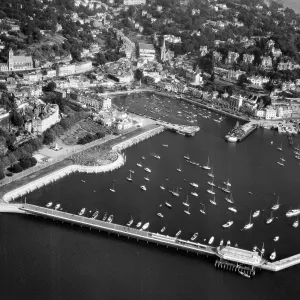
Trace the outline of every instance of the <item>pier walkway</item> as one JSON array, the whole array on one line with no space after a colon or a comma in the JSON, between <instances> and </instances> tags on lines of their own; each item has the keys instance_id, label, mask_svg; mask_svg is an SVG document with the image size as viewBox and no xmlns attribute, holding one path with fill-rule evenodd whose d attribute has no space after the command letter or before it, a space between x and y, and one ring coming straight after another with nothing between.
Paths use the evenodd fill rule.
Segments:
<instances>
[{"instance_id":1,"label":"pier walkway","mask_svg":"<svg viewBox=\"0 0 300 300\"><path fill-rule=\"evenodd\" d=\"M201 129L200 128L199 126L190 126L174 124L158 120L157 119L156 123L164 126L166 129L174 131L180 134L190 136L194 136L196 132L197 132Z\"/></svg>"}]
</instances>

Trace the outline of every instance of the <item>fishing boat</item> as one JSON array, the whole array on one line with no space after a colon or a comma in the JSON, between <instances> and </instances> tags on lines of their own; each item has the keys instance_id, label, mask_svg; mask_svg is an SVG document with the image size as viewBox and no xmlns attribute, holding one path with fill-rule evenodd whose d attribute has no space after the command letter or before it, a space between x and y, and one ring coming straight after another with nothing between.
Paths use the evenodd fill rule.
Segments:
<instances>
[{"instance_id":1,"label":"fishing boat","mask_svg":"<svg viewBox=\"0 0 300 300\"><path fill-rule=\"evenodd\" d=\"M176 193L173 188L173 190L169 190L172 195L178 197L179 197L179 196L178 187Z\"/></svg>"},{"instance_id":2,"label":"fishing boat","mask_svg":"<svg viewBox=\"0 0 300 300\"><path fill-rule=\"evenodd\" d=\"M252 212L250 212L250 218L249 223L246 224L242 230L248 230L252 228L253 227L253 223L251 221L251 216Z\"/></svg>"},{"instance_id":3,"label":"fishing boat","mask_svg":"<svg viewBox=\"0 0 300 300\"><path fill-rule=\"evenodd\" d=\"M275 236L273 240L276 242L279 240L279 236Z\"/></svg>"},{"instance_id":4,"label":"fishing boat","mask_svg":"<svg viewBox=\"0 0 300 300\"><path fill-rule=\"evenodd\" d=\"M231 187L231 184L228 178L227 182L223 182L225 185Z\"/></svg>"},{"instance_id":5,"label":"fishing boat","mask_svg":"<svg viewBox=\"0 0 300 300\"><path fill-rule=\"evenodd\" d=\"M212 181L208 181L208 184L211 186L215 186L214 182L214 178L212 178Z\"/></svg>"},{"instance_id":6,"label":"fishing boat","mask_svg":"<svg viewBox=\"0 0 300 300\"><path fill-rule=\"evenodd\" d=\"M113 220L113 215L110 215L107 220L108 223L111 223Z\"/></svg>"},{"instance_id":7,"label":"fishing boat","mask_svg":"<svg viewBox=\"0 0 300 300\"><path fill-rule=\"evenodd\" d=\"M174 235L177 237L181 234L181 230L180 230Z\"/></svg>"},{"instance_id":8,"label":"fishing boat","mask_svg":"<svg viewBox=\"0 0 300 300\"><path fill-rule=\"evenodd\" d=\"M247 278L251 278L251 276L243 271L242 270L238 270L239 274L240 274L245 277Z\"/></svg>"},{"instance_id":9,"label":"fishing boat","mask_svg":"<svg viewBox=\"0 0 300 300\"><path fill-rule=\"evenodd\" d=\"M282 145L282 141L280 147L278 147L276 148L280 151L283 151Z\"/></svg>"},{"instance_id":10,"label":"fishing boat","mask_svg":"<svg viewBox=\"0 0 300 300\"><path fill-rule=\"evenodd\" d=\"M191 196L192 195L196 197L198 197L198 194L195 192L191 192Z\"/></svg>"},{"instance_id":11,"label":"fishing boat","mask_svg":"<svg viewBox=\"0 0 300 300\"><path fill-rule=\"evenodd\" d=\"M234 207L228 207L228 210L233 211L231 212L237 213L237 209Z\"/></svg>"},{"instance_id":12,"label":"fishing boat","mask_svg":"<svg viewBox=\"0 0 300 300\"><path fill-rule=\"evenodd\" d=\"M142 222L138 222L136 226L136 228L140 228L142 224Z\"/></svg>"},{"instance_id":13,"label":"fishing boat","mask_svg":"<svg viewBox=\"0 0 300 300\"><path fill-rule=\"evenodd\" d=\"M215 195L214 198L209 200L211 204L212 203L213 205L217 205L215 198Z\"/></svg>"},{"instance_id":14,"label":"fishing boat","mask_svg":"<svg viewBox=\"0 0 300 300\"><path fill-rule=\"evenodd\" d=\"M110 189L111 192L115 192L114 185L114 181L113 183L113 187L111 188Z\"/></svg>"},{"instance_id":15,"label":"fishing boat","mask_svg":"<svg viewBox=\"0 0 300 300\"><path fill-rule=\"evenodd\" d=\"M106 221L107 217L107 212L105 212L104 217L103 215L102 221Z\"/></svg>"},{"instance_id":16,"label":"fishing boat","mask_svg":"<svg viewBox=\"0 0 300 300\"><path fill-rule=\"evenodd\" d=\"M159 187L163 190L165 190L165 187L162 185Z\"/></svg>"},{"instance_id":17,"label":"fishing boat","mask_svg":"<svg viewBox=\"0 0 300 300\"><path fill-rule=\"evenodd\" d=\"M198 232L196 232L196 234L195 232L191 238L192 242L193 241L198 237Z\"/></svg>"},{"instance_id":18,"label":"fishing boat","mask_svg":"<svg viewBox=\"0 0 300 300\"><path fill-rule=\"evenodd\" d=\"M223 246L224 243L223 238L220 242L220 246Z\"/></svg>"},{"instance_id":19,"label":"fishing boat","mask_svg":"<svg viewBox=\"0 0 300 300\"><path fill-rule=\"evenodd\" d=\"M228 221L227 223L222 225L223 228L227 228L231 227L234 222L232 221Z\"/></svg>"},{"instance_id":20,"label":"fishing boat","mask_svg":"<svg viewBox=\"0 0 300 300\"><path fill-rule=\"evenodd\" d=\"M146 191L146 186L145 185L141 185L140 188L144 191Z\"/></svg>"},{"instance_id":21,"label":"fishing boat","mask_svg":"<svg viewBox=\"0 0 300 300\"><path fill-rule=\"evenodd\" d=\"M185 156L184 157L186 160L190 160L189 154L188 154Z\"/></svg>"},{"instance_id":22,"label":"fishing boat","mask_svg":"<svg viewBox=\"0 0 300 300\"><path fill-rule=\"evenodd\" d=\"M270 260L274 260L276 257L276 253L275 248L273 252L272 252L270 256Z\"/></svg>"},{"instance_id":23,"label":"fishing boat","mask_svg":"<svg viewBox=\"0 0 300 300\"><path fill-rule=\"evenodd\" d=\"M131 174L133 173L129 172L129 177L125 178L128 180L126 181L132 182L132 179Z\"/></svg>"},{"instance_id":24,"label":"fishing boat","mask_svg":"<svg viewBox=\"0 0 300 300\"><path fill-rule=\"evenodd\" d=\"M59 209L61 205L60 204L56 204L58 205L55 205L54 209L57 210Z\"/></svg>"},{"instance_id":25,"label":"fishing boat","mask_svg":"<svg viewBox=\"0 0 300 300\"><path fill-rule=\"evenodd\" d=\"M207 165L202 167L202 168L206 170L210 170L211 168L209 165L209 156L208 159Z\"/></svg>"},{"instance_id":26,"label":"fishing boat","mask_svg":"<svg viewBox=\"0 0 300 300\"><path fill-rule=\"evenodd\" d=\"M94 219L96 219L98 217L99 213L98 209L97 211L94 212L91 218Z\"/></svg>"},{"instance_id":27,"label":"fishing boat","mask_svg":"<svg viewBox=\"0 0 300 300\"><path fill-rule=\"evenodd\" d=\"M206 214L205 209L205 204L202 204L203 206L202 210L201 208L200 211L202 214Z\"/></svg>"},{"instance_id":28,"label":"fishing boat","mask_svg":"<svg viewBox=\"0 0 300 300\"><path fill-rule=\"evenodd\" d=\"M163 227L160 231L162 234L166 229L166 227Z\"/></svg>"},{"instance_id":29,"label":"fishing boat","mask_svg":"<svg viewBox=\"0 0 300 300\"><path fill-rule=\"evenodd\" d=\"M147 167L143 169L145 170L145 171L149 173L152 171Z\"/></svg>"},{"instance_id":30,"label":"fishing boat","mask_svg":"<svg viewBox=\"0 0 300 300\"><path fill-rule=\"evenodd\" d=\"M184 211L185 213L189 215L190 215L189 206L186 211L185 209Z\"/></svg>"},{"instance_id":31,"label":"fishing boat","mask_svg":"<svg viewBox=\"0 0 300 300\"><path fill-rule=\"evenodd\" d=\"M80 181L83 183L85 183L85 181L83 180Z\"/></svg>"},{"instance_id":32,"label":"fishing boat","mask_svg":"<svg viewBox=\"0 0 300 300\"><path fill-rule=\"evenodd\" d=\"M234 203L232 194L231 193L230 198L226 197L225 196L225 200L229 203L233 204Z\"/></svg>"},{"instance_id":33,"label":"fishing boat","mask_svg":"<svg viewBox=\"0 0 300 300\"><path fill-rule=\"evenodd\" d=\"M189 205L188 199L188 195L187 194L186 201L187 202L182 202L184 205L188 207Z\"/></svg>"},{"instance_id":34,"label":"fishing boat","mask_svg":"<svg viewBox=\"0 0 300 300\"><path fill-rule=\"evenodd\" d=\"M277 203L270 208L273 210L277 210L279 207L280 206L279 201L279 197L278 195L277 202Z\"/></svg>"},{"instance_id":35,"label":"fishing boat","mask_svg":"<svg viewBox=\"0 0 300 300\"><path fill-rule=\"evenodd\" d=\"M53 204L54 203L50 202L46 204L46 208L47 206L48 208L52 206Z\"/></svg>"},{"instance_id":36,"label":"fishing boat","mask_svg":"<svg viewBox=\"0 0 300 300\"><path fill-rule=\"evenodd\" d=\"M260 212L260 210L258 210L254 212L252 216L254 218L259 216Z\"/></svg>"},{"instance_id":37,"label":"fishing boat","mask_svg":"<svg viewBox=\"0 0 300 300\"><path fill-rule=\"evenodd\" d=\"M139 163L137 163L138 168L139 167L142 167L142 165L140 161Z\"/></svg>"},{"instance_id":38,"label":"fishing boat","mask_svg":"<svg viewBox=\"0 0 300 300\"><path fill-rule=\"evenodd\" d=\"M164 217L162 213L159 213L156 215L162 218Z\"/></svg>"},{"instance_id":39,"label":"fishing boat","mask_svg":"<svg viewBox=\"0 0 300 300\"><path fill-rule=\"evenodd\" d=\"M149 179L148 172L144 178L146 181L149 181Z\"/></svg>"},{"instance_id":40,"label":"fishing boat","mask_svg":"<svg viewBox=\"0 0 300 300\"><path fill-rule=\"evenodd\" d=\"M294 221L293 226L295 228L297 228L299 226L299 222L298 217L296 221Z\"/></svg>"},{"instance_id":41,"label":"fishing boat","mask_svg":"<svg viewBox=\"0 0 300 300\"><path fill-rule=\"evenodd\" d=\"M266 224L268 224L272 223L274 219L272 210L271 213L270 217L266 220Z\"/></svg>"},{"instance_id":42,"label":"fishing boat","mask_svg":"<svg viewBox=\"0 0 300 300\"><path fill-rule=\"evenodd\" d=\"M213 185L210 190L209 188L207 191L209 194L215 195L215 192L213 190Z\"/></svg>"},{"instance_id":43,"label":"fishing boat","mask_svg":"<svg viewBox=\"0 0 300 300\"><path fill-rule=\"evenodd\" d=\"M141 230L147 230L149 227L150 223L148 222L146 223L142 226Z\"/></svg>"},{"instance_id":44,"label":"fishing boat","mask_svg":"<svg viewBox=\"0 0 300 300\"><path fill-rule=\"evenodd\" d=\"M214 236L213 236L209 239L208 244L211 245L212 244L214 240Z\"/></svg>"},{"instance_id":45,"label":"fishing boat","mask_svg":"<svg viewBox=\"0 0 300 300\"><path fill-rule=\"evenodd\" d=\"M296 216L300 214L300 209L299 208L297 209L290 209L286 214L287 217L291 217Z\"/></svg>"},{"instance_id":46,"label":"fishing boat","mask_svg":"<svg viewBox=\"0 0 300 300\"><path fill-rule=\"evenodd\" d=\"M130 227L133 223L134 221L131 215L131 219L127 222L126 226Z\"/></svg>"},{"instance_id":47,"label":"fishing boat","mask_svg":"<svg viewBox=\"0 0 300 300\"><path fill-rule=\"evenodd\" d=\"M191 182L190 185L196 188L198 188L198 184Z\"/></svg>"},{"instance_id":48,"label":"fishing boat","mask_svg":"<svg viewBox=\"0 0 300 300\"><path fill-rule=\"evenodd\" d=\"M181 163L178 169L177 167L177 171L179 172L182 172L181 167Z\"/></svg>"},{"instance_id":49,"label":"fishing boat","mask_svg":"<svg viewBox=\"0 0 300 300\"><path fill-rule=\"evenodd\" d=\"M213 170L213 166L212 169L210 173L208 173L208 176L212 178L214 178Z\"/></svg>"}]
</instances>

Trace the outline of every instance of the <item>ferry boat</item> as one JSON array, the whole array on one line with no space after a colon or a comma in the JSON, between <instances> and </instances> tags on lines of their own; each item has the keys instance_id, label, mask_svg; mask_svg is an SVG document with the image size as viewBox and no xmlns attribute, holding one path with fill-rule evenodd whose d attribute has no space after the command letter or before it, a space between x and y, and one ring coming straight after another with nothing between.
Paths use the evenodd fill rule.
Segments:
<instances>
[{"instance_id":1,"label":"ferry boat","mask_svg":"<svg viewBox=\"0 0 300 300\"><path fill-rule=\"evenodd\" d=\"M145 171L149 173L152 171L147 167L143 169L145 170Z\"/></svg>"},{"instance_id":2,"label":"ferry boat","mask_svg":"<svg viewBox=\"0 0 300 300\"><path fill-rule=\"evenodd\" d=\"M200 209L200 211L202 214L206 214L205 209L205 204L201 204L203 205L203 209Z\"/></svg>"},{"instance_id":3,"label":"ferry boat","mask_svg":"<svg viewBox=\"0 0 300 300\"><path fill-rule=\"evenodd\" d=\"M275 236L273 240L276 242L279 240L279 236Z\"/></svg>"},{"instance_id":4,"label":"ferry boat","mask_svg":"<svg viewBox=\"0 0 300 300\"><path fill-rule=\"evenodd\" d=\"M245 277L247 278L251 278L251 276L243 271L242 270L238 270L239 274L240 274Z\"/></svg>"},{"instance_id":5,"label":"ferry boat","mask_svg":"<svg viewBox=\"0 0 300 300\"><path fill-rule=\"evenodd\" d=\"M293 227L296 228L299 226L299 222L298 218L295 222L294 220Z\"/></svg>"},{"instance_id":6,"label":"ferry boat","mask_svg":"<svg viewBox=\"0 0 300 300\"><path fill-rule=\"evenodd\" d=\"M110 215L107 220L108 223L111 223L113 220L113 215Z\"/></svg>"},{"instance_id":7,"label":"ferry boat","mask_svg":"<svg viewBox=\"0 0 300 300\"><path fill-rule=\"evenodd\" d=\"M276 257L276 253L275 248L274 250L270 256L270 260L274 260Z\"/></svg>"},{"instance_id":8,"label":"ferry boat","mask_svg":"<svg viewBox=\"0 0 300 300\"><path fill-rule=\"evenodd\" d=\"M196 188L198 188L198 184L191 182L190 185Z\"/></svg>"},{"instance_id":9,"label":"ferry boat","mask_svg":"<svg viewBox=\"0 0 300 300\"><path fill-rule=\"evenodd\" d=\"M166 227L163 227L160 231L162 234L166 229Z\"/></svg>"},{"instance_id":10,"label":"ferry boat","mask_svg":"<svg viewBox=\"0 0 300 300\"><path fill-rule=\"evenodd\" d=\"M217 205L217 204L215 200L215 195L214 198L209 200L211 204L212 203L213 205Z\"/></svg>"},{"instance_id":11,"label":"ferry boat","mask_svg":"<svg viewBox=\"0 0 300 300\"><path fill-rule=\"evenodd\" d=\"M227 228L231 227L234 222L232 221L228 221L227 223L222 225L223 228Z\"/></svg>"},{"instance_id":12,"label":"ferry boat","mask_svg":"<svg viewBox=\"0 0 300 300\"><path fill-rule=\"evenodd\" d=\"M48 208L52 206L53 204L54 203L50 202L46 204L47 209Z\"/></svg>"},{"instance_id":13,"label":"ferry boat","mask_svg":"<svg viewBox=\"0 0 300 300\"><path fill-rule=\"evenodd\" d=\"M133 223L134 221L132 217L131 217L130 221L127 222L126 226L130 227Z\"/></svg>"},{"instance_id":14,"label":"ferry boat","mask_svg":"<svg viewBox=\"0 0 300 300\"><path fill-rule=\"evenodd\" d=\"M181 167L181 163L179 167L180 168L175 169L179 172L182 172Z\"/></svg>"},{"instance_id":15,"label":"ferry boat","mask_svg":"<svg viewBox=\"0 0 300 300\"><path fill-rule=\"evenodd\" d=\"M251 221L251 212L250 215L250 219L248 224L246 224L242 230L248 230L252 228L253 227L253 223Z\"/></svg>"},{"instance_id":16,"label":"ferry boat","mask_svg":"<svg viewBox=\"0 0 300 300\"><path fill-rule=\"evenodd\" d=\"M54 209L57 210L59 209L61 205L60 204L56 204L58 205L55 205Z\"/></svg>"},{"instance_id":17,"label":"ferry boat","mask_svg":"<svg viewBox=\"0 0 300 300\"><path fill-rule=\"evenodd\" d=\"M162 218L164 217L162 213L159 213L156 215Z\"/></svg>"},{"instance_id":18,"label":"ferry boat","mask_svg":"<svg viewBox=\"0 0 300 300\"><path fill-rule=\"evenodd\" d=\"M185 209L184 211L185 213L189 215L190 215L189 206L186 211Z\"/></svg>"},{"instance_id":19,"label":"ferry boat","mask_svg":"<svg viewBox=\"0 0 300 300\"><path fill-rule=\"evenodd\" d=\"M179 230L176 234L175 236L177 237L181 234L181 230Z\"/></svg>"},{"instance_id":20,"label":"ferry boat","mask_svg":"<svg viewBox=\"0 0 300 300\"><path fill-rule=\"evenodd\" d=\"M187 195L186 200L186 202L182 202L184 205L188 207L189 206L188 197Z\"/></svg>"},{"instance_id":21,"label":"ferry boat","mask_svg":"<svg viewBox=\"0 0 300 300\"><path fill-rule=\"evenodd\" d=\"M206 170L210 170L211 168L209 165L209 156L208 159L207 165L202 167L202 168Z\"/></svg>"},{"instance_id":22,"label":"ferry boat","mask_svg":"<svg viewBox=\"0 0 300 300\"><path fill-rule=\"evenodd\" d=\"M190 160L189 154L188 154L185 156L184 157L186 160Z\"/></svg>"},{"instance_id":23,"label":"ferry boat","mask_svg":"<svg viewBox=\"0 0 300 300\"><path fill-rule=\"evenodd\" d=\"M97 211L94 212L91 218L94 219L96 219L98 217L99 213L98 209Z\"/></svg>"},{"instance_id":24,"label":"ferry boat","mask_svg":"<svg viewBox=\"0 0 300 300\"><path fill-rule=\"evenodd\" d=\"M139 167L142 167L142 165L140 161L139 163L137 163L138 168Z\"/></svg>"},{"instance_id":25,"label":"ferry boat","mask_svg":"<svg viewBox=\"0 0 300 300\"><path fill-rule=\"evenodd\" d=\"M155 154L152 154L153 157L157 159L160 159L160 156L154 153Z\"/></svg>"},{"instance_id":26,"label":"ferry boat","mask_svg":"<svg viewBox=\"0 0 300 300\"><path fill-rule=\"evenodd\" d=\"M288 217L298 216L300 213L300 209L299 208L297 209L292 209L287 212L286 215Z\"/></svg>"},{"instance_id":27,"label":"ferry boat","mask_svg":"<svg viewBox=\"0 0 300 300\"><path fill-rule=\"evenodd\" d=\"M146 186L145 185L141 185L140 188L144 191L146 191Z\"/></svg>"},{"instance_id":28,"label":"ferry boat","mask_svg":"<svg viewBox=\"0 0 300 300\"><path fill-rule=\"evenodd\" d=\"M209 239L208 244L211 245L214 241L214 236L213 236Z\"/></svg>"},{"instance_id":29,"label":"ferry boat","mask_svg":"<svg viewBox=\"0 0 300 300\"><path fill-rule=\"evenodd\" d=\"M254 218L259 216L260 212L260 210L258 210L254 212L252 216Z\"/></svg>"},{"instance_id":30,"label":"ferry boat","mask_svg":"<svg viewBox=\"0 0 300 300\"><path fill-rule=\"evenodd\" d=\"M231 193L230 198L226 197L225 196L225 200L229 203L233 204L234 203L232 194Z\"/></svg>"},{"instance_id":31,"label":"ferry boat","mask_svg":"<svg viewBox=\"0 0 300 300\"><path fill-rule=\"evenodd\" d=\"M132 182L131 172L129 172L129 177L125 178L128 180L126 181Z\"/></svg>"},{"instance_id":32,"label":"ferry boat","mask_svg":"<svg viewBox=\"0 0 300 300\"><path fill-rule=\"evenodd\" d=\"M198 194L195 192L191 192L191 196L192 195L196 197L198 197Z\"/></svg>"},{"instance_id":33,"label":"ferry boat","mask_svg":"<svg viewBox=\"0 0 300 300\"><path fill-rule=\"evenodd\" d=\"M271 213L270 217L266 220L266 224L268 224L272 223L274 219L272 210Z\"/></svg>"},{"instance_id":34,"label":"ferry boat","mask_svg":"<svg viewBox=\"0 0 300 300\"><path fill-rule=\"evenodd\" d=\"M140 228L142 224L142 222L138 222L136 226L136 228Z\"/></svg>"},{"instance_id":35,"label":"ferry boat","mask_svg":"<svg viewBox=\"0 0 300 300\"><path fill-rule=\"evenodd\" d=\"M215 195L215 192L213 191L213 187L212 185L211 190L209 189L206 191L210 194Z\"/></svg>"},{"instance_id":36,"label":"ferry boat","mask_svg":"<svg viewBox=\"0 0 300 300\"><path fill-rule=\"evenodd\" d=\"M198 232L196 232L196 234L195 232L191 238L192 242L193 241L198 237Z\"/></svg>"},{"instance_id":37,"label":"ferry boat","mask_svg":"<svg viewBox=\"0 0 300 300\"><path fill-rule=\"evenodd\" d=\"M277 210L279 207L280 206L279 201L279 196L277 199L277 203L270 208L273 210Z\"/></svg>"},{"instance_id":38,"label":"ferry boat","mask_svg":"<svg viewBox=\"0 0 300 300\"><path fill-rule=\"evenodd\" d=\"M162 185L159 187L163 190L165 190L165 187Z\"/></svg>"},{"instance_id":39,"label":"ferry boat","mask_svg":"<svg viewBox=\"0 0 300 300\"><path fill-rule=\"evenodd\" d=\"M107 217L107 212L105 212L104 217L103 215L102 221L106 221Z\"/></svg>"},{"instance_id":40,"label":"ferry boat","mask_svg":"<svg viewBox=\"0 0 300 300\"><path fill-rule=\"evenodd\" d=\"M148 222L146 223L142 226L141 230L147 230L149 227L150 223Z\"/></svg>"}]
</instances>

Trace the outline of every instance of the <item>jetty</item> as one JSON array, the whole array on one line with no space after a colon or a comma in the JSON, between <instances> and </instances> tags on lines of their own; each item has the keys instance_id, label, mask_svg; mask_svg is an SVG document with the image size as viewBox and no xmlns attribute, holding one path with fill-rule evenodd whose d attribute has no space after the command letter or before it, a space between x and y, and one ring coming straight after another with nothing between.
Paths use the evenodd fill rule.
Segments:
<instances>
[{"instance_id":1,"label":"jetty","mask_svg":"<svg viewBox=\"0 0 300 300\"><path fill-rule=\"evenodd\" d=\"M157 124L159 124L163 126L167 129L173 131L182 135L189 136L194 136L196 132L197 132L201 129L200 128L199 126L190 126L175 124L170 123L158 120L157 119Z\"/></svg>"},{"instance_id":2,"label":"jetty","mask_svg":"<svg viewBox=\"0 0 300 300\"><path fill-rule=\"evenodd\" d=\"M211 245L189 241L161 234L134 228L114 223L110 223L99 220L77 215L62 211L30 204L24 203L20 204L0 204L0 212L22 213L34 216L44 217L43 218L88 228L103 232L111 233L117 236L123 236L129 239L133 239L139 241L151 242L157 245L161 245L179 250L181 250L198 255L203 255L212 257L216 257L215 266L226 270L235 271L241 271L253 277L256 273L255 270L261 269L276 272L282 270L300 263L300 254L296 255L274 262L270 262L263 258L261 254L236 247L226 246L221 246L215 247Z\"/></svg>"}]
</instances>

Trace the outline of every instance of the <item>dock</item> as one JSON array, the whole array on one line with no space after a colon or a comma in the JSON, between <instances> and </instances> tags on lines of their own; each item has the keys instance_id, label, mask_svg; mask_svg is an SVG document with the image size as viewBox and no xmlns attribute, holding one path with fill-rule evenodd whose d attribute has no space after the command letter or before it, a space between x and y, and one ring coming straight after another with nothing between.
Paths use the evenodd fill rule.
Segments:
<instances>
[{"instance_id":1,"label":"dock","mask_svg":"<svg viewBox=\"0 0 300 300\"><path fill-rule=\"evenodd\" d=\"M157 124L164 126L167 130L170 130L182 135L189 136L194 136L200 129L200 127L198 126L190 126L175 124L170 123L158 120L157 119Z\"/></svg>"},{"instance_id":2,"label":"dock","mask_svg":"<svg viewBox=\"0 0 300 300\"><path fill-rule=\"evenodd\" d=\"M254 276L258 269L276 272L298 264L300 264L300 254L295 255L275 262L270 262L263 258L259 253L235 247L228 246L220 246L216 247L204 244L181 239L179 238L121 225L107 222L79 215L30 204L0 204L0 212L21 213L61 222L96 230L100 232L105 232L119 236L123 236L129 239L133 239L139 241L143 241L176 249L199 255L203 255L212 257L216 257L215 266L222 269L232 271L241 271L250 276Z\"/></svg>"}]
</instances>

